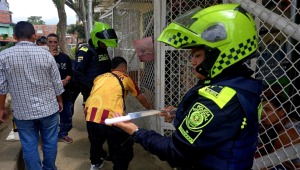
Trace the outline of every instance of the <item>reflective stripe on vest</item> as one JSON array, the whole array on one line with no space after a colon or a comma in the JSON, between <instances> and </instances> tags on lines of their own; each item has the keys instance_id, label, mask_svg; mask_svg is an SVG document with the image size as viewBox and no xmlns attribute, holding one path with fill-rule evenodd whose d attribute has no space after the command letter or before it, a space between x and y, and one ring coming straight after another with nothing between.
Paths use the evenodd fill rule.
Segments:
<instances>
[{"instance_id":1,"label":"reflective stripe on vest","mask_svg":"<svg viewBox=\"0 0 300 170\"><path fill-rule=\"evenodd\" d=\"M83 46L78 50L82 51L87 52L89 48L85 46Z\"/></svg>"},{"instance_id":2,"label":"reflective stripe on vest","mask_svg":"<svg viewBox=\"0 0 300 170\"><path fill-rule=\"evenodd\" d=\"M222 109L232 98L236 93L237 92L233 89L228 87L216 86L207 86L200 89L199 88L198 94L202 96L212 100L213 101Z\"/></svg>"}]
</instances>

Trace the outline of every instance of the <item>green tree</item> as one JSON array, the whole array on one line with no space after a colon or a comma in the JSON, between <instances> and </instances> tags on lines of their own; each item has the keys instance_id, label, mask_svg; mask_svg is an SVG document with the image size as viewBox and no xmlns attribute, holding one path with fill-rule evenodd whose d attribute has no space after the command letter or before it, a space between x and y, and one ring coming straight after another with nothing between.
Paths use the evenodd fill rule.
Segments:
<instances>
[{"instance_id":1,"label":"green tree","mask_svg":"<svg viewBox=\"0 0 300 170\"><path fill-rule=\"evenodd\" d=\"M3 50L11 47L15 45L14 44L13 42L10 42L8 43L4 46L0 46L0 52ZM8 38L8 34L2 34L0 35L4 41L5 40Z\"/></svg>"},{"instance_id":2,"label":"green tree","mask_svg":"<svg viewBox=\"0 0 300 170\"><path fill-rule=\"evenodd\" d=\"M0 46L0 52L3 50L11 47L15 45L14 44L13 42L11 42L7 43L5 46L1 47L3 46Z\"/></svg>"},{"instance_id":3,"label":"green tree","mask_svg":"<svg viewBox=\"0 0 300 170\"><path fill-rule=\"evenodd\" d=\"M77 15L80 21L83 21L83 16L82 3L81 5L80 0L66 0L65 4L73 10L74 10L74 11ZM97 6L101 5L102 1L103 0L93 0L92 2L92 6L93 12L92 10L93 17L96 21L97 20L99 19L99 15L100 14L95 14L94 10L96 6ZM87 8L87 3L85 3L85 8ZM84 15L88 15L87 13ZM94 18L97 17L98 17L98 18Z\"/></svg>"},{"instance_id":4,"label":"green tree","mask_svg":"<svg viewBox=\"0 0 300 170\"><path fill-rule=\"evenodd\" d=\"M43 21L41 16L31 16L27 18L27 21L34 25L45 25L45 22Z\"/></svg>"},{"instance_id":5,"label":"green tree","mask_svg":"<svg viewBox=\"0 0 300 170\"><path fill-rule=\"evenodd\" d=\"M72 34L75 35L76 33L77 39L81 39L79 40L84 41L85 39L85 35L84 28L83 24L72 24L68 26L67 32L68 34Z\"/></svg>"},{"instance_id":6,"label":"green tree","mask_svg":"<svg viewBox=\"0 0 300 170\"><path fill-rule=\"evenodd\" d=\"M79 21L82 21L84 27L86 32L86 36L88 36L89 33L88 26L89 23L86 20L87 17L88 19L88 11L84 9L87 9L87 0L66 0L65 4L73 10L77 15L79 19ZM94 12L95 7L101 5L102 1L103 0L92 0L92 14L93 20L98 21L99 19L100 14ZM82 5L83 3L84 5L84 6ZM93 26L93 23L92 24Z\"/></svg>"},{"instance_id":7,"label":"green tree","mask_svg":"<svg viewBox=\"0 0 300 170\"><path fill-rule=\"evenodd\" d=\"M8 38L8 34L2 34L0 35L4 41L5 40Z\"/></svg>"}]
</instances>

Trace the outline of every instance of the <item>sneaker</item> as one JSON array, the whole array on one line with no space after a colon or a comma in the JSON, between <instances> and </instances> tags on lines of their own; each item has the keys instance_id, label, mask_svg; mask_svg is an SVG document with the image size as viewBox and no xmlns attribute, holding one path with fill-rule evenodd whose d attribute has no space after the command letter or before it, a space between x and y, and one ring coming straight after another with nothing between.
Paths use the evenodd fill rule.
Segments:
<instances>
[{"instance_id":1,"label":"sneaker","mask_svg":"<svg viewBox=\"0 0 300 170\"><path fill-rule=\"evenodd\" d=\"M103 160L102 163L101 163L94 165L91 164L90 170L98 170L102 168L104 164Z\"/></svg>"},{"instance_id":2,"label":"sneaker","mask_svg":"<svg viewBox=\"0 0 300 170\"><path fill-rule=\"evenodd\" d=\"M73 139L67 136L65 136L61 138L58 138L59 141L62 142L69 144L73 142Z\"/></svg>"}]
</instances>

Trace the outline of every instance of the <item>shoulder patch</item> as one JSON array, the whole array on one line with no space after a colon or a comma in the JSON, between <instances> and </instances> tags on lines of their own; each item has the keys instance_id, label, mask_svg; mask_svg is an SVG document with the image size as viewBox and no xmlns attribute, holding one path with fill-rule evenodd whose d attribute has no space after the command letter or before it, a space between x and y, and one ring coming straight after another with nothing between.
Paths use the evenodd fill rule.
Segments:
<instances>
[{"instance_id":1,"label":"shoulder patch","mask_svg":"<svg viewBox=\"0 0 300 170\"><path fill-rule=\"evenodd\" d=\"M83 46L78 50L81 51L87 52L88 50L89 49L85 46Z\"/></svg>"},{"instance_id":2,"label":"shoulder patch","mask_svg":"<svg viewBox=\"0 0 300 170\"><path fill-rule=\"evenodd\" d=\"M229 87L225 86L220 86L215 85L211 86L207 86L200 89L199 88L198 94L209 99L210 99L216 103L221 109L233 98L236 93L237 92L233 89Z\"/></svg>"},{"instance_id":3,"label":"shoulder patch","mask_svg":"<svg viewBox=\"0 0 300 170\"><path fill-rule=\"evenodd\" d=\"M81 62L82 61L84 57L83 56L79 56L77 60L77 62Z\"/></svg>"},{"instance_id":4,"label":"shoulder patch","mask_svg":"<svg viewBox=\"0 0 300 170\"><path fill-rule=\"evenodd\" d=\"M198 137L199 137L203 130L202 129L209 124L212 120L214 116L212 112L204 105L198 102L193 105L193 106L190 110L188 115L187 115L182 123L178 129L187 141L189 141L192 145Z\"/></svg>"}]
</instances>

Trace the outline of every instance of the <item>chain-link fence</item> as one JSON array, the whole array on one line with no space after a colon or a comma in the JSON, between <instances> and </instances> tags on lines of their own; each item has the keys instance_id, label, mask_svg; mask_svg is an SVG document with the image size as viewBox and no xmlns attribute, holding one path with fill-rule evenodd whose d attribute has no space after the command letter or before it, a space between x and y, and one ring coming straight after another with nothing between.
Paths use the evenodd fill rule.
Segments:
<instances>
[{"instance_id":1,"label":"chain-link fence","mask_svg":"<svg viewBox=\"0 0 300 170\"><path fill-rule=\"evenodd\" d=\"M300 14L299 9L300 3L296 0L201 0L120 0L110 13L109 15L104 15L101 20L113 26L117 32L119 39L119 44L117 49L110 52L112 56L120 55L125 57L129 63L129 74L135 80L142 91L157 109L170 105L177 106L185 93L195 84L196 80L191 73L192 68L189 59L190 53L186 50L177 50L156 41L159 34L165 26L178 16L189 10L199 6L204 8L215 4L224 3L240 3L255 19L259 36L259 54L257 58L250 61L249 65L255 72L254 77L263 80L265 89L263 95L265 102L263 102L263 107L266 114L262 115L260 134L260 143L253 169L262 169L267 167L282 166L292 169L300 168L299 149L299 112L300 93L299 95L300 81L299 63L300 57L299 47L300 33ZM146 62L140 62L136 54L133 44L134 40L145 38L146 37L153 37L155 55L154 59ZM161 119L156 117L150 117L144 123L145 127L159 131L168 137L174 129L172 125L165 122ZM274 104L277 100L278 105Z\"/></svg>"}]
</instances>

